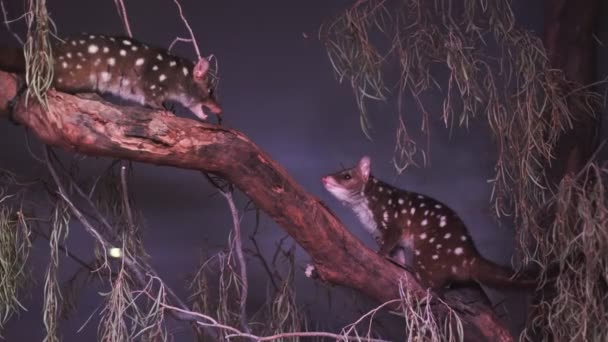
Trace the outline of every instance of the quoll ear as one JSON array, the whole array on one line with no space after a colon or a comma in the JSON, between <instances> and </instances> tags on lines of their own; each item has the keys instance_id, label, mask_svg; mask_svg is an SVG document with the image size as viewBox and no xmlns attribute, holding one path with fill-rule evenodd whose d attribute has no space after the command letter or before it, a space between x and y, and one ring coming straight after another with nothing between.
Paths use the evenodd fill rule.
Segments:
<instances>
[{"instance_id":1,"label":"quoll ear","mask_svg":"<svg viewBox=\"0 0 608 342\"><path fill-rule=\"evenodd\" d=\"M370 174L371 162L370 158L367 156L363 156L359 162L358 167L363 179L367 182L368 179Z\"/></svg>"},{"instance_id":2,"label":"quoll ear","mask_svg":"<svg viewBox=\"0 0 608 342\"><path fill-rule=\"evenodd\" d=\"M209 68L209 62L205 57L201 57L197 63L194 67L193 74L193 78L196 80L203 80Z\"/></svg>"}]
</instances>

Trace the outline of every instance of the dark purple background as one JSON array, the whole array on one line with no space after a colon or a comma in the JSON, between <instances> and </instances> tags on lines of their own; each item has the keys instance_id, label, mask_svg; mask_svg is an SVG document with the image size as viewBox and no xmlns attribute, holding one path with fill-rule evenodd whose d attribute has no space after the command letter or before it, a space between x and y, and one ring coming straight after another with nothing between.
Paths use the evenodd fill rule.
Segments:
<instances>
[{"instance_id":1,"label":"dark purple background","mask_svg":"<svg viewBox=\"0 0 608 342\"><path fill-rule=\"evenodd\" d=\"M474 121L469 130L456 129L450 134L436 115L432 117L431 165L423 169L411 169L397 179L390 163L393 149L396 114L393 105L373 106L374 143L367 141L361 131L350 87L336 83L325 49L316 38L319 25L352 1L280 1L206 1L182 0L182 6L193 28L203 55L213 53L220 61L220 99L225 109L225 125L241 130L288 170L297 181L328 204L351 230L370 246L375 247L354 216L336 201L323 189L319 180L322 175L353 164L364 154L371 155L373 173L400 186L434 196L455 209L468 225L481 253L499 263L508 264L512 249L512 230L509 225L498 226L491 217L489 201L491 189L486 180L492 178L495 152L485 120ZM154 265L169 285L185 296L184 281L195 269L201 257L224 246L231 226L227 204L220 196L211 197L213 190L199 173L172 168L136 164L132 188L145 218L145 245ZM63 0L50 2L50 13L58 26L60 36L81 32L123 33L112 1ZM126 0L134 36L149 43L167 46L176 35L187 36L172 1ZM301 271L309 259L302 250L298 250L297 297L301 305L307 305L319 327L336 331L352 319L352 305L348 304L349 291L333 289L334 302L328 306L324 289L304 277ZM49 252L46 241L39 239L33 247L32 265L37 283L22 301L28 310L9 322L4 332L7 341L41 341L44 335L41 312L43 279ZM44 169L29 156L26 150L24 129L0 120L0 167L9 169L24 177L46 174ZM94 319L80 333L76 332L91 315L98 315L103 301L96 292L108 289L94 285L81 294L78 312L67 321L62 322L64 341L95 341L98 320ZM519 23L539 32L542 28L542 1L514 1ZM255 308L265 298L267 279L256 259L249 262L250 287L250 308ZM92 244L79 225L74 224L68 244L69 249L89 261ZM266 253L272 253L277 240L284 235L283 231L264 216L259 238ZM93 175L109 160L88 157L83 163L82 176ZM406 109L411 131L420 139L418 114L413 106ZM61 258L61 277L68 278L78 267L69 258ZM188 326L170 325L176 341L190 340ZM18 0L10 0L9 12L11 19L21 13ZM251 231L253 215L249 214L242 224L247 234ZM1 28L0 43L17 43ZM176 51L192 58L194 53L184 44ZM514 328L523 311L514 311ZM237 196L241 207L247 202L243 196ZM33 138L35 150L39 153L39 143Z\"/></svg>"}]
</instances>

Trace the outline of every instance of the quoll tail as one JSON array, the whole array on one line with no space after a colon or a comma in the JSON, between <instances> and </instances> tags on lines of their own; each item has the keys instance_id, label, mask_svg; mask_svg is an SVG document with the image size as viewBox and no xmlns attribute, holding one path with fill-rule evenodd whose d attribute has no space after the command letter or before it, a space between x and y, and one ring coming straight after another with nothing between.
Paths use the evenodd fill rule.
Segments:
<instances>
[{"instance_id":1,"label":"quoll tail","mask_svg":"<svg viewBox=\"0 0 608 342\"><path fill-rule=\"evenodd\" d=\"M25 59L22 48L10 47L2 46L0 49L0 70L16 73L25 73Z\"/></svg>"},{"instance_id":2,"label":"quoll tail","mask_svg":"<svg viewBox=\"0 0 608 342\"><path fill-rule=\"evenodd\" d=\"M535 289L537 285L537 281L535 277L526 273L515 276L515 272L509 268L501 266L481 258L476 261L477 265L474 266L472 270L472 277L481 284L494 288L509 289Z\"/></svg>"}]
</instances>

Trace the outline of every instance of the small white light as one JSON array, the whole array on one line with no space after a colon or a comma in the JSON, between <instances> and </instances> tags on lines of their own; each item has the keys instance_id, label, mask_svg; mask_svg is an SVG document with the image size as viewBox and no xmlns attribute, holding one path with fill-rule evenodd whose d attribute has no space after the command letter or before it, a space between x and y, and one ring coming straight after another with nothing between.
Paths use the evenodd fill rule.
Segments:
<instances>
[{"instance_id":1,"label":"small white light","mask_svg":"<svg viewBox=\"0 0 608 342\"><path fill-rule=\"evenodd\" d=\"M122 256L122 252L121 248L115 247L111 248L110 247L109 254L110 256L114 258L121 258Z\"/></svg>"}]
</instances>

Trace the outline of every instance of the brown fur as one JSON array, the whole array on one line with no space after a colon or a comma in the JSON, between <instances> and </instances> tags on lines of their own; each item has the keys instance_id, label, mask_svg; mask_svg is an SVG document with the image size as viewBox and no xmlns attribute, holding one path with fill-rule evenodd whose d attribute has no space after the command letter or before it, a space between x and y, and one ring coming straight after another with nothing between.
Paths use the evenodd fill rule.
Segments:
<instances>
[{"instance_id":1,"label":"brown fur","mask_svg":"<svg viewBox=\"0 0 608 342\"><path fill-rule=\"evenodd\" d=\"M515 272L507 268L500 266L482 257L479 253L465 225L455 212L446 205L428 196L402 190L373 177L370 172L370 161L368 157L363 157L357 166L325 176L323 182L327 190L355 211L368 231L374 236L380 245L379 255L395 255L400 263L405 264L405 257L399 257L400 250L410 250L412 254L412 266L415 274L422 284L435 289L440 289L450 283L460 283L477 282L491 287L510 288L533 288L536 281L532 278L511 279Z\"/></svg>"},{"instance_id":2,"label":"brown fur","mask_svg":"<svg viewBox=\"0 0 608 342\"><path fill-rule=\"evenodd\" d=\"M150 47L132 38L82 34L62 41L52 40L53 67L54 71L53 86L58 90L70 93L97 92L101 94L111 94L120 98L158 109L163 109L168 102L179 103L203 120L207 117L203 110L203 106L219 116L222 111L215 98L208 73L209 62L204 58L195 65L187 59L172 55L163 49ZM22 49L3 47L0 51L0 69L11 72L20 73L25 72L25 62Z\"/></svg>"}]
</instances>

